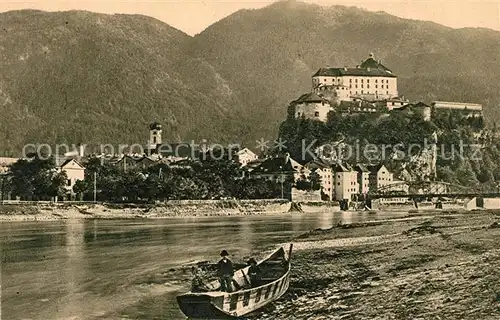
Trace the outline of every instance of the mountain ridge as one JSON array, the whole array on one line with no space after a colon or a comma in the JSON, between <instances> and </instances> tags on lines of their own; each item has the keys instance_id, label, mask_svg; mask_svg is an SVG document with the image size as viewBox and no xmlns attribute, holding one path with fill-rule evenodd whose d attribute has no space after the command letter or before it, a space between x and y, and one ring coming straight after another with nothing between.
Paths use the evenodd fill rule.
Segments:
<instances>
[{"instance_id":1,"label":"mountain ridge","mask_svg":"<svg viewBox=\"0 0 500 320\"><path fill-rule=\"evenodd\" d=\"M148 122L159 121L165 125L164 138L172 141L208 139L217 142L242 142L253 148L254 139L272 139L276 136L279 125L285 118L288 103L310 90L312 73L325 66L355 66L371 52L399 76L399 92L413 100L456 100L482 103L491 122L500 118L500 66L500 31L483 28L467 28L455 29L430 22L399 18L383 12L376 13L354 7L338 6L327 7L293 1L275 3L261 9L240 10L220 20L195 36L191 36L157 19L141 15L114 14L109 15L80 10L53 13L37 10L20 10L1 13L0 42L0 63L5 70L0 76L0 113L11 115L0 120L0 154L15 154L24 144L36 142L146 143ZM28 29L14 32L20 25Z\"/></svg>"}]
</instances>

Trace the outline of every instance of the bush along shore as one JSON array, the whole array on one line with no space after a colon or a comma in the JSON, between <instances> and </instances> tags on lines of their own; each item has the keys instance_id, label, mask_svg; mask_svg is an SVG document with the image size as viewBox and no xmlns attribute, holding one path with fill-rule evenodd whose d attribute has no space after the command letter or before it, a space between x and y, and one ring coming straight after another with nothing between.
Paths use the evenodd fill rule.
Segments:
<instances>
[{"instance_id":1,"label":"bush along shore","mask_svg":"<svg viewBox=\"0 0 500 320\"><path fill-rule=\"evenodd\" d=\"M294 250L292 258L292 276L289 291L281 298L251 317L258 320L284 319L348 319L352 320L395 319L469 319L495 320L500 313L500 248L497 243L500 238L500 213L495 212L458 213L443 213L384 220L376 223L364 223L336 226L327 230L315 230L294 239Z\"/></svg>"},{"instance_id":2,"label":"bush along shore","mask_svg":"<svg viewBox=\"0 0 500 320\"><path fill-rule=\"evenodd\" d=\"M16 203L0 204L0 220L17 221L35 221L69 219L112 219L145 218L153 219L173 217L204 216L256 215L261 214L288 214L298 212L310 212L339 211L338 205L326 202L295 203L284 200L266 200L184 200L155 204L130 204L102 203L98 204L78 202L74 203L67 202L56 203L48 202Z\"/></svg>"}]
</instances>

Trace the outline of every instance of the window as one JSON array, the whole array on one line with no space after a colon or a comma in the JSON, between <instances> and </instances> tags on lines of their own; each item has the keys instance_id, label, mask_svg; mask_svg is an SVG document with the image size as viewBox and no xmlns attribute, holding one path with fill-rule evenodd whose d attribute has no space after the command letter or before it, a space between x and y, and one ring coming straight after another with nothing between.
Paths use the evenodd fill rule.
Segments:
<instances>
[{"instance_id":1,"label":"window","mask_svg":"<svg viewBox=\"0 0 500 320\"><path fill-rule=\"evenodd\" d=\"M379 82L377 81L379 80L375 79L375 83Z\"/></svg>"},{"instance_id":2,"label":"window","mask_svg":"<svg viewBox=\"0 0 500 320\"><path fill-rule=\"evenodd\" d=\"M67 182L67 186L71 186L71 179L68 179Z\"/></svg>"},{"instance_id":3,"label":"window","mask_svg":"<svg viewBox=\"0 0 500 320\"><path fill-rule=\"evenodd\" d=\"M368 90L370 87L369 83L367 86Z\"/></svg>"},{"instance_id":4,"label":"window","mask_svg":"<svg viewBox=\"0 0 500 320\"><path fill-rule=\"evenodd\" d=\"M361 84L361 88L363 88L363 84Z\"/></svg>"},{"instance_id":5,"label":"window","mask_svg":"<svg viewBox=\"0 0 500 320\"><path fill-rule=\"evenodd\" d=\"M157 144L157 137L155 136L153 136L153 144Z\"/></svg>"},{"instance_id":6,"label":"window","mask_svg":"<svg viewBox=\"0 0 500 320\"><path fill-rule=\"evenodd\" d=\"M358 85L356 83L355 88L358 88Z\"/></svg>"},{"instance_id":7,"label":"window","mask_svg":"<svg viewBox=\"0 0 500 320\"><path fill-rule=\"evenodd\" d=\"M352 83L352 79L349 79L349 82Z\"/></svg>"},{"instance_id":8,"label":"window","mask_svg":"<svg viewBox=\"0 0 500 320\"><path fill-rule=\"evenodd\" d=\"M386 91L386 94L388 94L388 91Z\"/></svg>"},{"instance_id":9,"label":"window","mask_svg":"<svg viewBox=\"0 0 500 320\"><path fill-rule=\"evenodd\" d=\"M358 81L358 79L355 79L356 84Z\"/></svg>"},{"instance_id":10,"label":"window","mask_svg":"<svg viewBox=\"0 0 500 320\"><path fill-rule=\"evenodd\" d=\"M367 83L371 82L369 81L371 80L367 79Z\"/></svg>"},{"instance_id":11,"label":"window","mask_svg":"<svg viewBox=\"0 0 500 320\"><path fill-rule=\"evenodd\" d=\"M364 80L365 79L361 79L362 84Z\"/></svg>"},{"instance_id":12,"label":"window","mask_svg":"<svg viewBox=\"0 0 500 320\"><path fill-rule=\"evenodd\" d=\"M363 94L363 92L365 91L361 90L361 94Z\"/></svg>"},{"instance_id":13,"label":"window","mask_svg":"<svg viewBox=\"0 0 500 320\"><path fill-rule=\"evenodd\" d=\"M316 111L315 113L315 117L319 117L319 112Z\"/></svg>"},{"instance_id":14,"label":"window","mask_svg":"<svg viewBox=\"0 0 500 320\"><path fill-rule=\"evenodd\" d=\"M352 85L350 83L349 88L352 88Z\"/></svg>"},{"instance_id":15,"label":"window","mask_svg":"<svg viewBox=\"0 0 500 320\"><path fill-rule=\"evenodd\" d=\"M375 85L375 88L378 88L378 85Z\"/></svg>"},{"instance_id":16,"label":"window","mask_svg":"<svg viewBox=\"0 0 500 320\"><path fill-rule=\"evenodd\" d=\"M395 104L395 102L392 102L392 106L396 105Z\"/></svg>"}]
</instances>

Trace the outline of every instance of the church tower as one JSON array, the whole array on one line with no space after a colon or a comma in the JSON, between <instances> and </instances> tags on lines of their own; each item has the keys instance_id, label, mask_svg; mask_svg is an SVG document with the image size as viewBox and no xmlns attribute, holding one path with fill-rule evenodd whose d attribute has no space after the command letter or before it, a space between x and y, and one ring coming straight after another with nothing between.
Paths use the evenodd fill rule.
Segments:
<instances>
[{"instance_id":1,"label":"church tower","mask_svg":"<svg viewBox=\"0 0 500 320\"><path fill-rule=\"evenodd\" d=\"M162 127L160 123L156 122L150 124L149 129L150 129L149 144L151 149L156 149L157 145L161 144L162 142Z\"/></svg>"}]
</instances>

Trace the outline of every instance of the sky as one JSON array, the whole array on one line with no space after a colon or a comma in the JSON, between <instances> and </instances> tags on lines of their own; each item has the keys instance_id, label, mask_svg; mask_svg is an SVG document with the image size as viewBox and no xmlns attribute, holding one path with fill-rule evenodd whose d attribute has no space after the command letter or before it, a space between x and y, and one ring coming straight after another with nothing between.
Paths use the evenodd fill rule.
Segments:
<instances>
[{"instance_id":1,"label":"sky","mask_svg":"<svg viewBox=\"0 0 500 320\"><path fill-rule=\"evenodd\" d=\"M240 9L254 9L261 8L276 1L270 0L237 1L233 0L0 0L0 12L23 9L38 9L48 11L61 11L77 9L103 13L117 13L142 14L156 18L190 35L194 35L202 31L213 23ZM433 21L437 23L456 28L467 27L481 27L494 29L500 31L500 0L350 0L302 0L305 2L328 6L337 4L360 7L372 11L383 11L404 18Z\"/></svg>"}]
</instances>

